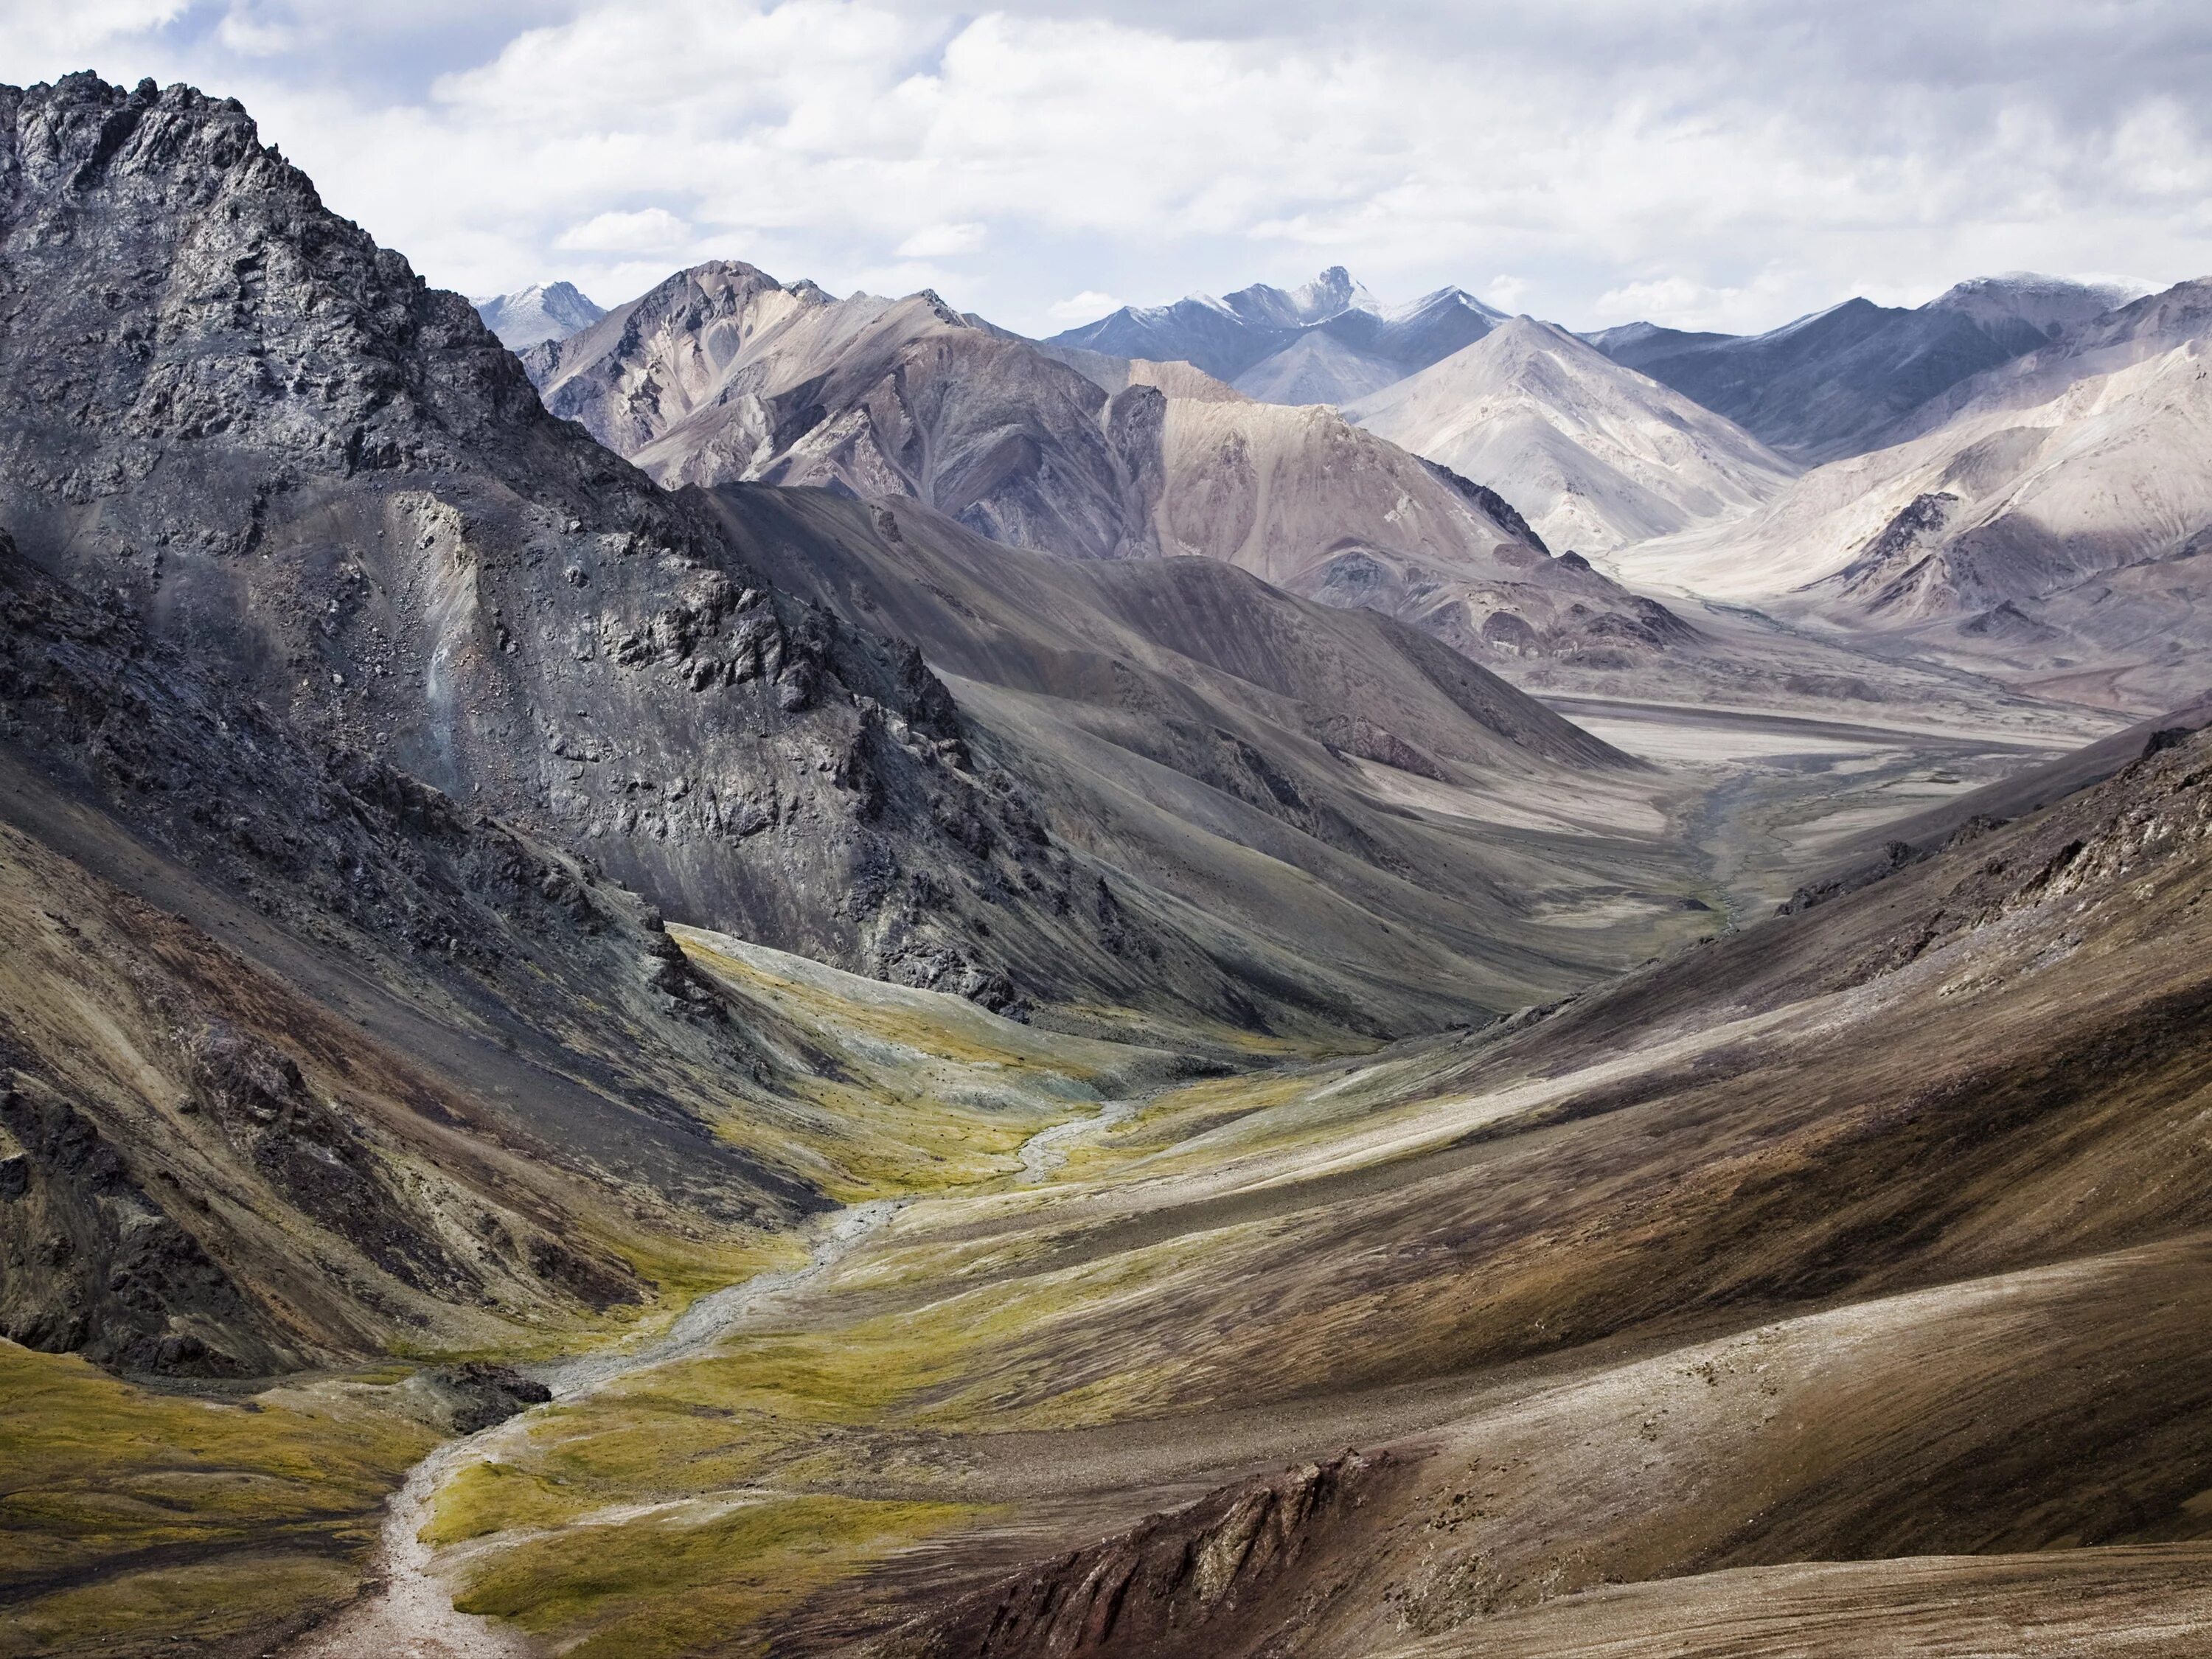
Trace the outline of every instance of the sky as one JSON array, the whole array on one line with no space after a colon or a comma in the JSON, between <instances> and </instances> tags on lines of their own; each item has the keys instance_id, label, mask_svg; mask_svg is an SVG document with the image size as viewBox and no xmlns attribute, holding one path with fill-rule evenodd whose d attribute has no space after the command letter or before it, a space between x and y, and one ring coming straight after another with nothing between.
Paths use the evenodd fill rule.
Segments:
<instances>
[{"instance_id":1,"label":"sky","mask_svg":"<svg viewBox=\"0 0 2212 1659\"><path fill-rule=\"evenodd\" d=\"M922 289L1027 333L1052 333L1112 310L1346 266L1386 301L1455 283L1504 308L1589 329L1638 319L1744 332L1853 296L1917 304L1965 276L2023 269L2161 286L2212 269L2212 9L2203 0L1411 0L1351 8L1319 0L1019 0L991 10L868 0L0 0L0 79L21 84L87 67L124 83L148 76L239 98L325 198L437 283L478 295L562 278L611 305L702 258L734 258L842 293Z\"/></svg>"}]
</instances>

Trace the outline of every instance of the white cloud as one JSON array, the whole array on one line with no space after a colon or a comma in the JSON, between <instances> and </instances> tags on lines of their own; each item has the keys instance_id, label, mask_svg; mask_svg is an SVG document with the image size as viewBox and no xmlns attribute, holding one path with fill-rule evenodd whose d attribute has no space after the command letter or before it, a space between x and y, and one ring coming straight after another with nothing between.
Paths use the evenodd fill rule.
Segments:
<instances>
[{"instance_id":1,"label":"white cloud","mask_svg":"<svg viewBox=\"0 0 2212 1659\"><path fill-rule=\"evenodd\" d=\"M562 233L552 245L563 250L612 253L639 253L678 250L692 240L691 227L666 210L658 207L635 211L605 211Z\"/></svg>"},{"instance_id":2,"label":"white cloud","mask_svg":"<svg viewBox=\"0 0 2212 1659\"><path fill-rule=\"evenodd\" d=\"M928 0L486 0L459 22L428 0L389 0L373 12L331 0L234 0L240 33L173 40L182 0L95 0L10 16L0 0L0 48L44 29L32 63L118 40L112 74L150 57L248 105L333 202L442 283L475 291L510 290L558 265L605 300L634 292L678 261L724 253L837 289L926 270L952 301L1033 329L1111 310L1106 288L1151 301L1346 264L1389 298L1504 269L1490 297L1577 325L1624 319L1628 307L1697 326L1761 327L1858 292L1923 297L1977 271L2102 263L2177 278L2212 266L2212 143L2192 76L2212 52L2212 22L2191 0L2138 0L2127 15L2041 0L1989 12L1885 0L1809 11L1783 0L1690 0L1670 10L1613 0L1489 0L1476 27L1458 0L1406 0L1383 27L1303 0L1172 7L1164 0L1004 0L1000 9L958 16ZM417 40L430 61L368 75Z\"/></svg>"},{"instance_id":3,"label":"white cloud","mask_svg":"<svg viewBox=\"0 0 2212 1659\"><path fill-rule=\"evenodd\" d=\"M1498 309L1510 313L1519 312L1522 300L1534 291L1534 285L1527 278L1514 275L1502 274L1496 276L1480 292L1479 296Z\"/></svg>"},{"instance_id":4,"label":"white cloud","mask_svg":"<svg viewBox=\"0 0 2212 1659\"><path fill-rule=\"evenodd\" d=\"M987 240L987 227L980 222L932 225L908 235L896 251L902 258L925 258L953 257L980 251Z\"/></svg>"},{"instance_id":5,"label":"white cloud","mask_svg":"<svg viewBox=\"0 0 2212 1659\"><path fill-rule=\"evenodd\" d=\"M189 0L7 0L0 5L0 58L10 79L49 76L86 66L82 61L68 61L166 26L185 13Z\"/></svg>"},{"instance_id":6,"label":"white cloud","mask_svg":"<svg viewBox=\"0 0 2212 1659\"><path fill-rule=\"evenodd\" d=\"M1765 269L1741 284L1717 285L1679 276L1651 276L1623 283L1600 294L1589 305L1590 319L1600 326L1646 319L1692 330L1742 331L1765 328L1875 285L1861 283L1793 313L1790 297L1804 288L1804 273L1777 266ZM1920 302L1934 294L1875 293L1866 295L1881 303Z\"/></svg>"},{"instance_id":7,"label":"white cloud","mask_svg":"<svg viewBox=\"0 0 2212 1659\"><path fill-rule=\"evenodd\" d=\"M1047 307L1047 314L1053 319L1073 326L1095 320L1121 308L1124 302L1109 294L1091 290L1086 290L1054 302Z\"/></svg>"}]
</instances>

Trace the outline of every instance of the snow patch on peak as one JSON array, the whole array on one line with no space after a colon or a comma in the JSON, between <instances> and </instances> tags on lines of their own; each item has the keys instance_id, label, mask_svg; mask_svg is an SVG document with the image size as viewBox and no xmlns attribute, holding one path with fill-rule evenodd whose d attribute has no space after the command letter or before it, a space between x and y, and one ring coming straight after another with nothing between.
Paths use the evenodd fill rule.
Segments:
<instances>
[{"instance_id":1,"label":"snow patch on peak","mask_svg":"<svg viewBox=\"0 0 2212 1659\"><path fill-rule=\"evenodd\" d=\"M1454 310L1465 310L1494 323L1504 321L1508 313L1489 305L1466 290L1455 286L1447 286L1408 301L1382 309L1379 314L1389 323L1414 322Z\"/></svg>"},{"instance_id":2,"label":"snow patch on peak","mask_svg":"<svg viewBox=\"0 0 2212 1659\"><path fill-rule=\"evenodd\" d=\"M520 351L548 340L564 339L598 321L606 313L567 281L533 284L509 295L476 299L472 301L486 325L511 350Z\"/></svg>"},{"instance_id":3,"label":"snow patch on peak","mask_svg":"<svg viewBox=\"0 0 2212 1659\"><path fill-rule=\"evenodd\" d=\"M2016 320L2049 332L2095 317L2130 303L2149 291L2142 285L2122 281L2086 282L2031 272L2017 271L1960 282L1923 308L1959 313L1979 324Z\"/></svg>"},{"instance_id":4,"label":"snow patch on peak","mask_svg":"<svg viewBox=\"0 0 2212 1659\"><path fill-rule=\"evenodd\" d=\"M1321 322L1355 309L1383 315L1383 308L1369 290L1340 265L1334 264L1285 295L1298 321L1307 325Z\"/></svg>"}]
</instances>

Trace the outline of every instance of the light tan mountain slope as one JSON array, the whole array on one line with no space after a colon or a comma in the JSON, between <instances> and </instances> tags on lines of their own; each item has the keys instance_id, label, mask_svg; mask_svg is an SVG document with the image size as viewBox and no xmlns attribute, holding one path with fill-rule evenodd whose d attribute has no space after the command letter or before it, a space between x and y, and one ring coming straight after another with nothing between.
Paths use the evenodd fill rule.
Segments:
<instances>
[{"instance_id":1,"label":"light tan mountain slope","mask_svg":"<svg viewBox=\"0 0 2212 1659\"><path fill-rule=\"evenodd\" d=\"M1123 553L1123 479L1098 416L1105 397L1085 378L999 331L971 323L927 293L896 301L860 294L836 301L810 282L784 285L742 262L714 262L678 273L577 336L534 349L526 362L550 410L573 419L668 486L749 480L842 487L864 496L913 495L995 539L1091 557Z\"/></svg>"},{"instance_id":2,"label":"light tan mountain slope","mask_svg":"<svg viewBox=\"0 0 2212 1659\"><path fill-rule=\"evenodd\" d=\"M1487 483L1512 501L1552 546L1600 555L1636 542L1741 517L1778 493L1800 471L1734 423L1611 359L1563 330L1525 316L1512 319L1451 356L1346 408L1346 417L1424 457Z\"/></svg>"},{"instance_id":3,"label":"light tan mountain slope","mask_svg":"<svg viewBox=\"0 0 2212 1659\"><path fill-rule=\"evenodd\" d=\"M1481 660L1543 656L1592 667L1619 667L1689 645L1695 632L1661 605L1627 592L1577 556L1552 556L1498 494L1412 454L1325 407L1168 400L1162 410L1158 453L1162 475L1146 499L1153 539L1164 554L1219 558L1303 596L1384 611L1425 629Z\"/></svg>"}]
</instances>

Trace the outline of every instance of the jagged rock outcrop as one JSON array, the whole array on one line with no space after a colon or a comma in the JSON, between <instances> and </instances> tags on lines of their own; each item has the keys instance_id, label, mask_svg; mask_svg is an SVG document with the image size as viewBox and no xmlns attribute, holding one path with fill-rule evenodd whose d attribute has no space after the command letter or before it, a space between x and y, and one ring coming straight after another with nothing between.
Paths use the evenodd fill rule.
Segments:
<instances>
[{"instance_id":1,"label":"jagged rock outcrop","mask_svg":"<svg viewBox=\"0 0 2212 1659\"><path fill-rule=\"evenodd\" d=\"M922 1659L1075 1659L1094 1655L1143 1656L1202 1650L1228 1658L1275 1651L1271 1638L1325 1606L1346 1582L1328 1571L1329 1535L1399 1472L1393 1458L1347 1453L1324 1462L1308 1463L1222 1490L1185 1509L1152 1516L1118 1536L1078 1550L965 1599L931 1630L893 1638L888 1650Z\"/></svg>"},{"instance_id":2,"label":"jagged rock outcrop","mask_svg":"<svg viewBox=\"0 0 2212 1659\"><path fill-rule=\"evenodd\" d=\"M82 1111L14 1071L17 1054L0 1053L14 1074L0 1089L0 1335L32 1348L82 1352L88 1359L126 1371L217 1376L266 1371L298 1360L297 1350L276 1340L239 1285L134 1175L125 1158Z\"/></svg>"}]
</instances>

